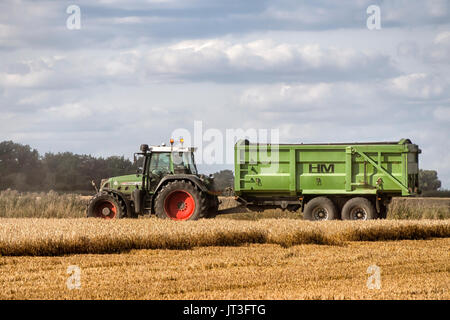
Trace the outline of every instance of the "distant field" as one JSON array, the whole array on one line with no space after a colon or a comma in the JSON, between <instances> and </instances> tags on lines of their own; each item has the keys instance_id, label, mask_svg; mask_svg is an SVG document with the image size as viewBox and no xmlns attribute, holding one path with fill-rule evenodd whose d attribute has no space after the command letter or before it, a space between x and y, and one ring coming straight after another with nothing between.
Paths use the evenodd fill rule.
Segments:
<instances>
[{"instance_id":1,"label":"distant field","mask_svg":"<svg viewBox=\"0 0 450 320\"><path fill-rule=\"evenodd\" d=\"M22 218L26 217L35 218L80 218L85 217L85 211L89 196L82 196L75 194L64 194L60 195L56 192L42 193L28 193L22 194L16 191L2 191L0 194L0 218L3 217L9 218L14 217ZM394 198L389 208L388 215L388 219L450 219L450 198ZM302 219L303 215L300 211L296 212L284 211L280 209L269 209L262 212L254 212L242 207L236 208L237 204L233 197L220 197L222 202L219 208L221 211L217 218L222 219L256 220L260 219L277 218Z\"/></svg>"},{"instance_id":2,"label":"distant field","mask_svg":"<svg viewBox=\"0 0 450 320\"><path fill-rule=\"evenodd\" d=\"M189 250L133 250L128 253L116 254L101 254L71 255L52 257L0 257L0 299L215 299L436 299L449 300L450 275L449 256L450 238L443 239L366 242L350 242L342 246L306 244L285 248L272 244L254 244L237 247L200 247ZM70 290L65 286L69 276L66 271L69 265L78 265L81 269L81 289ZM366 271L371 264L380 267L380 289L368 289L367 282L370 275Z\"/></svg>"}]
</instances>

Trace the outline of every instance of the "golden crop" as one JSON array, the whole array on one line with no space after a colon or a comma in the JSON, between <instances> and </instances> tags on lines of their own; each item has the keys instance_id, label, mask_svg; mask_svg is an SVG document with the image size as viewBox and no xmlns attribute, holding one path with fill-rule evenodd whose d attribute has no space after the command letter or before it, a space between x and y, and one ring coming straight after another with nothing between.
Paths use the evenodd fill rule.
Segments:
<instances>
[{"instance_id":1,"label":"golden crop","mask_svg":"<svg viewBox=\"0 0 450 320\"><path fill-rule=\"evenodd\" d=\"M292 212L275 209L253 212L243 208L236 208L232 198L224 198L220 208L225 211L215 219L180 222L150 218L113 220L90 219L84 218L88 198L77 195L60 195L54 192L21 194L14 191L0 191L0 299L449 299L450 208L448 199L394 199L389 209L387 220L362 221L329 221L317 222L303 221L301 212ZM69 291L66 285L68 265L78 265L82 271L82 289ZM369 290L366 285L368 266L375 264L381 268L382 286L380 290Z\"/></svg>"},{"instance_id":2,"label":"golden crop","mask_svg":"<svg viewBox=\"0 0 450 320\"><path fill-rule=\"evenodd\" d=\"M105 220L93 218L67 219L5 218L0 220L0 255L57 255L83 253L111 253L128 251L134 249L189 249L195 247L218 246L238 246L250 244L275 244L285 247L302 244L342 245L347 241L376 241L414 239L425 239L450 236L450 220L384 220L362 221L332 221L314 222L291 219L266 219L255 221L245 221L218 219L179 222L154 218L148 219L135 219Z\"/></svg>"}]
</instances>

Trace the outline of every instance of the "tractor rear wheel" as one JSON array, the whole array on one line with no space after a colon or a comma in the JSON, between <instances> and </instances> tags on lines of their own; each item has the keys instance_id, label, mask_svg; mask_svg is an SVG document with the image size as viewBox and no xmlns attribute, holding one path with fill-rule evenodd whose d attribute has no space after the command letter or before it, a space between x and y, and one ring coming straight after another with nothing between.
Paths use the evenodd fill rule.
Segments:
<instances>
[{"instance_id":1,"label":"tractor rear wheel","mask_svg":"<svg viewBox=\"0 0 450 320\"><path fill-rule=\"evenodd\" d=\"M87 217L93 217L105 219L116 219L124 217L125 213L124 207L120 200L112 195L107 193L101 193L94 196L90 201L87 207Z\"/></svg>"},{"instance_id":2,"label":"tractor rear wheel","mask_svg":"<svg viewBox=\"0 0 450 320\"><path fill-rule=\"evenodd\" d=\"M206 199L203 197L201 192L195 186L188 182L179 180L167 183L160 191L157 196L155 202L155 210L156 214L159 218L177 220L196 220L204 217L207 213Z\"/></svg>"}]
</instances>

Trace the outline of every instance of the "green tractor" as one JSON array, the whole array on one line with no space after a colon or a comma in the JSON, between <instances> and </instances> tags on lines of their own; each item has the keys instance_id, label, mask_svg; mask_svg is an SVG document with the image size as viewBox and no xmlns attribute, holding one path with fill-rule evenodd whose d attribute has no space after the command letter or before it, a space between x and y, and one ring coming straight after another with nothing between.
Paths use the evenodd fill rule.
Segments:
<instances>
[{"instance_id":1,"label":"green tractor","mask_svg":"<svg viewBox=\"0 0 450 320\"><path fill-rule=\"evenodd\" d=\"M195 148L189 147L183 147L181 139L181 146L174 146L171 138L171 146L149 146L145 144L141 145L140 152L134 154L134 159L138 166L137 174L114 177L107 179L103 179L97 192L90 201L87 207L87 216L106 219L129 218L136 218L140 215L153 214L160 218L176 220L196 220L202 218L211 218L215 216L218 210L219 202L217 194L214 190L214 181L213 177L198 174L194 159Z\"/></svg>"}]
</instances>

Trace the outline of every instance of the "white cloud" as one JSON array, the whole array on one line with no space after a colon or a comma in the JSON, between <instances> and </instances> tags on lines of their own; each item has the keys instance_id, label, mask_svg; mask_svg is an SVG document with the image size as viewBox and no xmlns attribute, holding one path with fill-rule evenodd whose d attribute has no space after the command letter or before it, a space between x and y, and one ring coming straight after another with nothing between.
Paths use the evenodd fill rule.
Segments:
<instances>
[{"instance_id":1,"label":"white cloud","mask_svg":"<svg viewBox=\"0 0 450 320\"><path fill-rule=\"evenodd\" d=\"M55 106L43 109L42 111L48 116L53 118L56 121L63 119L76 120L91 117L93 108L88 107L79 103L69 103L71 104L66 104L59 106Z\"/></svg>"},{"instance_id":2,"label":"white cloud","mask_svg":"<svg viewBox=\"0 0 450 320\"><path fill-rule=\"evenodd\" d=\"M46 55L26 59L21 62L29 68L28 72L17 73L0 72L0 83L4 88L13 87L40 88L49 87L61 89L76 86L89 86L97 82L117 83L123 81L134 83L164 81L168 78L182 80L222 82L226 76L226 81L239 82L245 81L264 82L268 79L282 78L303 80L327 81L331 79L388 76L394 69L385 55L374 53L369 54L349 48L324 47L317 44L305 44L301 45L279 42L268 39L243 42L232 42L221 39L209 39L205 40L185 41L154 48L143 46L112 52L101 50L65 51L60 54Z\"/></svg>"},{"instance_id":3,"label":"white cloud","mask_svg":"<svg viewBox=\"0 0 450 320\"><path fill-rule=\"evenodd\" d=\"M437 34L434 38L433 42L427 49L425 53L425 58L435 63L442 63L450 66L450 31L444 31Z\"/></svg>"},{"instance_id":4,"label":"white cloud","mask_svg":"<svg viewBox=\"0 0 450 320\"><path fill-rule=\"evenodd\" d=\"M36 72L32 72L25 74L18 74L0 73L0 85L4 87L25 87L23 88L32 87L37 87L47 80L50 74L48 71L40 71Z\"/></svg>"},{"instance_id":5,"label":"white cloud","mask_svg":"<svg viewBox=\"0 0 450 320\"><path fill-rule=\"evenodd\" d=\"M446 32L442 32L437 35L436 36L434 39L434 43L437 44L449 44L450 42L450 31L444 31Z\"/></svg>"},{"instance_id":6,"label":"white cloud","mask_svg":"<svg viewBox=\"0 0 450 320\"><path fill-rule=\"evenodd\" d=\"M366 78L372 73L380 77L383 70L392 73L393 69L387 57L380 54L367 54L361 51L348 48L324 47L317 44L305 44L301 45L286 43L278 43L269 39L262 39L254 41L235 43L219 39L212 39L208 40L185 41L170 46L153 49L145 53L147 69L150 73L157 73L188 76L194 78L200 74L211 74L210 79L214 81L214 75L227 75L231 73L239 74L241 72L248 76L255 72L255 82L259 73L278 75L296 75L300 78L307 78L309 73L314 73L316 77L323 73L333 77L339 76L352 77L357 77L364 73ZM239 82L239 76L234 80Z\"/></svg>"},{"instance_id":7,"label":"white cloud","mask_svg":"<svg viewBox=\"0 0 450 320\"><path fill-rule=\"evenodd\" d=\"M139 67L140 53L136 50L129 51L122 52L111 59L107 59L104 63L104 67L106 71L106 75L108 76L127 75L131 75L136 73Z\"/></svg>"},{"instance_id":8,"label":"white cloud","mask_svg":"<svg viewBox=\"0 0 450 320\"><path fill-rule=\"evenodd\" d=\"M287 107L300 109L305 106L309 108L313 105L319 108L323 106L324 102L330 99L334 85L325 83L320 83L316 84L312 84L288 85L284 84L259 86L248 89L243 92L240 98L240 103L244 106L263 109L269 109L276 106L275 110L279 110L280 107L286 108Z\"/></svg>"},{"instance_id":9,"label":"white cloud","mask_svg":"<svg viewBox=\"0 0 450 320\"><path fill-rule=\"evenodd\" d=\"M430 99L439 97L448 89L448 85L443 78L434 75L430 75L425 73L414 73L394 78L389 82L390 86L388 89L392 94L397 95L401 95L410 98Z\"/></svg>"}]
</instances>

